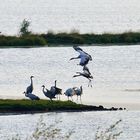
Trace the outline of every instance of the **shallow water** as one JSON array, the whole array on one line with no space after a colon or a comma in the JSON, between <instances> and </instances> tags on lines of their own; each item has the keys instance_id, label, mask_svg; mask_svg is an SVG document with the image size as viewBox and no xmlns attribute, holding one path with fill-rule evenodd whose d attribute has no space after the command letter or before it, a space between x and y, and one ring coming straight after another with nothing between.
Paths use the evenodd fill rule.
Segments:
<instances>
[{"instance_id":1,"label":"shallow water","mask_svg":"<svg viewBox=\"0 0 140 140\"><path fill-rule=\"evenodd\" d=\"M76 71L82 71L81 67L76 65L80 61L68 61L72 56L76 56L78 54L71 48L65 48L61 47L57 48L47 48L19 49L0 49L0 98L25 98L22 93L30 83L29 78L31 75L35 75L34 82L34 93L40 97L45 98L41 90L42 83L44 84L49 88L54 84L54 80L57 79L59 87L63 88L63 92L69 87L78 86L82 85L84 90L82 101L85 104L90 104L94 105L101 104L108 106L116 105L117 106L127 107L129 109L140 109L140 70L140 46L113 46L105 47L93 46L91 47L83 47L83 49L90 53L93 57L93 61L89 63L90 70L94 77L93 84L93 88L87 88L88 81L83 78L72 78ZM0 0L0 13L1 17L0 22L0 31L4 34L17 34L19 30L19 26L22 20L26 18L31 21L31 25L30 29L34 32L41 32L45 33L49 30L57 31L69 31L73 29L77 29L82 33L92 32L96 33L113 32L122 32L130 30L135 31L139 31L140 15L140 4L139 0L91 0L46 0L23 0ZM124 131L119 138L119 140L139 140L140 134L140 123L139 119L140 113L139 111L121 111L116 112L95 112L61 113L47 113L43 115L44 120L47 125L53 124L60 119L62 121L55 126L62 129L62 133L66 133L72 130L76 132L71 136L71 140L89 140L94 139L98 127L102 130L110 126L120 119L123 121L117 126L117 131ZM18 134L23 140L32 134L40 117L41 114L35 114L33 115L18 115L0 116L0 139L5 140L14 137ZM63 100L67 100L67 98L63 96ZM76 101L76 97L74 97L74 101Z\"/></svg>"},{"instance_id":2,"label":"shallow water","mask_svg":"<svg viewBox=\"0 0 140 140\"><path fill-rule=\"evenodd\" d=\"M76 139L85 140L89 140L93 139L94 140L95 134L99 128L100 131L109 128L109 126L113 124L117 121L121 119L123 121L117 125L115 131L114 129L112 133L116 133L122 131L124 132L118 138L118 140L139 140L140 134L139 129L140 131L140 119L139 121L140 112L138 111L119 111L115 112L88 112L68 113L49 113L43 114L43 120L46 124L46 126L50 126L51 124L55 124L56 128L60 128L62 134L65 134L73 130L74 132L71 137L70 139L73 140L78 140ZM16 134L19 134L20 138L24 139L32 135L32 134L35 130L36 126L41 114L36 114L34 115L18 115L0 116L0 139L5 140L16 136ZM55 123L56 121L60 123Z\"/></svg>"},{"instance_id":3,"label":"shallow water","mask_svg":"<svg viewBox=\"0 0 140 140\"><path fill-rule=\"evenodd\" d=\"M121 106L126 108L129 103L136 108L139 108L140 98L140 94L139 89L140 81L139 76L140 78L140 58L139 60L140 52L140 46L112 46L106 47L92 46L90 47L83 47L83 49L92 55L93 61L88 64L89 69L93 75L94 79L92 82L93 88L88 87L88 80L82 77L72 78L76 71L82 71L82 67L77 66L79 60L68 61L70 58L79 54L75 51L74 51L72 47L56 47L52 48L44 47L46 48L18 49L0 49L0 76L1 74L0 83L0 98L25 98L23 92L30 83L29 77L33 75L35 76L34 81L34 93L40 97L45 98L42 92L41 86L44 84L46 85L48 89L54 84L54 80L57 79L57 86L63 89L63 93L68 87L78 86L82 85L84 92L82 98L82 102L86 104L99 104L104 103L111 104L115 103L122 104L128 104ZM67 99L63 94L62 98L67 101ZM76 97L74 97L74 101L76 101Z\"/></svg>"},{"instance_id":4,"label":"shallow water","mask_svg":"<svg viewBox=\"0 0 140 140\"><path fill-rule=\"evenodd\" d=\"M0 22L0 31L5 34L17 34L19 30L19 26L23 19L28 19L31 23L31 30L34 32L41 32L45 33L49 30L57 31L69 31L73 29L77 29L82 33L92 32L96 33L111 32L122 32L131 30L134 31L140 31L139 25L140 19L140 1L138 0L100 0L68 0L70 1L64 0L35 0L37 1L31 0L0 0L0 13L1 17Z\"/></svg>"}]
</instances>

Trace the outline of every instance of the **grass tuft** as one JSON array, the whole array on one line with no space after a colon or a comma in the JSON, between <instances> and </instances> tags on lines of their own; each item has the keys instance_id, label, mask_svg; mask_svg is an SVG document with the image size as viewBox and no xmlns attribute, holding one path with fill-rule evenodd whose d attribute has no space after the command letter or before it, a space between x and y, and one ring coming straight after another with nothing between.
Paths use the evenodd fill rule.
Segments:
<instances>
[{"instance_id":1,"label":"grass tuft","mask_svg":"<svg viewBox=\"0 0 140 140\"><path fill-rule=\"evenodd\" d=\"M104 129L106 130L100 130L100 129L99 127L95 135L95 140L117 140L117 138L124 132L120 131L117 131L117 127L120 123L121 122L123 121L121 120L119 120L112 125L109 126L111 127Z\"/></svg>"}]
</instances>

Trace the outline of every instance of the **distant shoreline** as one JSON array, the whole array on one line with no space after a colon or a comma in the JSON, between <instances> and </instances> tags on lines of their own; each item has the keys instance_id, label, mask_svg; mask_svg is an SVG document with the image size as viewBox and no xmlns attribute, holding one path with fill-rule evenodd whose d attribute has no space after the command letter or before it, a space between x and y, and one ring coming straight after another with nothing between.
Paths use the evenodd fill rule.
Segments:
<instances>
[{"instance_id":1,"label":"distant shoreline","mask_svg":"<svg viewBox=\"0 0 140 140\"><path fill-rule=\"evenodd\" d=\"M0 34L0 48L26 48L39 47L46 46L50 47L57 46L62 46L81 45L87 45L92 46L90 45L97 46L101 46L120 45L139 45L140 43L140 32L128 32L120 33L112 34L114 33L95 34L81 34L77 32L65 33L66 32L58 33L49 32L45 34L33 34L21 36L8 36Z\"/></svg>"},{"instance_id":2,"label":"distant shoreline","mask_svg":"<svg viewBox=\"0 0 140 140\"><path fill-rule=\"evenodd\" d=\"M73 112L90 111L112 111L123 110L123 108L117 108L113 107L109 108L104 108L102 105L96 106L89 105L77 104L71 101L56 101L44 100L34 101L28 100L22 99L24 100L19 99L15 100L9 99L0 99L0 115L9 115L13 114L14 115L19 114L17 115L24 114L30 114L39 113L56 112Z\"/></svg>"}]
</instances>

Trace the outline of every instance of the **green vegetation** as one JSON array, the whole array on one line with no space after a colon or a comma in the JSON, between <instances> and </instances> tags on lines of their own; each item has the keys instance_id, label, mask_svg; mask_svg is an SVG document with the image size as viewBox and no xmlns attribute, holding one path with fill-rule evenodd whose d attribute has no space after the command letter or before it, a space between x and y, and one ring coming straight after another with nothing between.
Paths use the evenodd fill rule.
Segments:
<instances>
[{"instance_id":1,"label":"green vegetation","mask_svg":"<svg viewBox=\"0 0 140 140\"><path fill-rule=\"evenodd\" d=\"M49 45L70 45L77 44L84 45L82 44L92 45L93 44L98 45L103 45L110 44L114 45L121 44L136 44L140 43L140 33L138 32L128 32L120 34L113 34L109 33L99 34L80 34L76 32L68 33L59 33L55 34L51 32L46 33L48 34L43 34L40 36L44 37Z\"/></svg>"},{"instance_id":2,"label":"green vegetation","mask_svg":"<svg viewBox=\"0 0 140 140\"><path fill-rule=\"evenodd\" d=\"M102 106L96 107L98 106L94 106L79 104L77 104L73 102L69 101L58 101L42 100L37 101L25 100L9 100L11 99L2 100L1 98L0 103L0 113L18 112L20 113L29 112L29 113L33 111L34 112L40 112L57 111L95 111L112 110L117 110L117 108L113 108L107 109Z\"/></svg>"},{"instance_id":3,"label":"green vegetation","mask_svg":"<svg viewBox=\"0 0 140 140\"><path fill-rule=\"evenodd\" d=\"M46 40L41 36L39 35L32 34L31 30L30 32L29 29L30 23L29 21L24 19L21 24L20 27L19 36L5 36L1 34L0 37L0 44L1 48L7 48L8 46L10 47L12 46L17 47L17 46L19 47L23 46L21 47L31 46L29 47L34 46L43 46L47 44Z\"/></svg>"},{"instance_id":4,"label":"green vegetation","mask_svg":"<svg viewBox=\"0 0 140 140\"><path fill-rule=\"evenodd\" d=\"M26 36L31 34L31 31L29 31L30 22L28 20L24 19L22 23L21 22L20 32L19 32L21 36Z\"/></svg>"},{"instance_id":5,"label":"green vegetation","mask_svg":"<svg viewBox=\"0 0 140 140\"><path fill-rule=\"evenodd\" d=\"M140 42L140 32L128 32L120 34L113 34L109 33L101 34L81 34L77 32L67 33L57 33L49 32L46 34L34 34L28 31L26 28L24 32L23 30L20 36L8 36L0 35L0 46L1 48L12 47L10 46L17 47L22 47L41 46L48 45L48 46L67 45L75 45L73 44L82 45L122 45L126 44L128 45L135 44L139 44Z\"/></svg>"},{"instance_id":6,"label":"green vegetation","mask_svg":"<svg viewBox=\"0 0 140 140\"><path fill-rule=\"evenodd\" d=\"M119 131L116 129L117 127L120 123L121 122L123 121L121 120L119 120L112 125L109 126L111 127L104 129L106 130L100 130L99 127L95 135L95 140L117 140L117 138L124 132L120 131Z\"/></svg>"},{"instance_id":7,"label":"green vegetation","mask_svg":"<svg viewBox=\"0 0 140 140\"><path fill-rule=\"evenodd\" d=\"M7 36L0 34L0 46L1 48L14 47L23 47L40 46L49 45L47 46L66 45L75 45L73 44L82 45L109 45L132 44L139 44L140 42L140 32L127 32L120 34L113 34L109 33L99 34L80 34L78 31L74 30L73 30L69 33L62 32L60 33L54 33L51 31L45 34L34 34L33 32L29 31L30 22L28 20L24 19L21 24L20 27L19 32L19 36Z\"/></svg>"},{"instance_id":8,"label":"green vegetation","mask_svg":"<svg viewBox=\"0 0 140 140\"><path fill-rule=\"evenodd\" d=\"M42 46L46 45L46 41L41 36L35 35L22 36L18 37L14 36L2 36L4 35L0 36L0 44L1 48L4 48L8 46L10 47L12 46L16 47L16 46L20 47L21 46Z\"/></svg>"}]
</instances>

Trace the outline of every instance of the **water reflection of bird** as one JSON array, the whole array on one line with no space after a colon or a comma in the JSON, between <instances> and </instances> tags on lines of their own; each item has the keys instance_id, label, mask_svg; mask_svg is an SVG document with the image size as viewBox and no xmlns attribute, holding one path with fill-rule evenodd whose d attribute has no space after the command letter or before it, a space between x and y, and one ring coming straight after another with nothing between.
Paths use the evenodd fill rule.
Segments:
<instances>
[{"instance_id":1,"label":"water reflection of bird","mask_svg":"<svg viewBox=\"0 0 140 140\"><path fill-rule=\"evenodd\" d=\"M31 93L28 93L24 92L25 96L31 99L32 100L39 100L41 99L37 96Z\"/></svg>"},{"instance_id":2,"label":"water reflection of bird","mask_svg":"<svg viewBox=\"0 0 140 140\"><path fill-rule=\"evenodd\" d=\"M58 88L56 85L57 80L55 80L55 85L51 87L50 91L54 94L55 94L56 96L57 94L60 101L60 96L62 93L62 89Z\"/></svg>"},{"instance_id":3,"label":"water reflection of bird","mask_svg":"<svg viewBox=\"0 0 140 140\"><path fill-rule=\"evenodd\" d=\"M42 91L46 97L48 97L51 101L54 97L55 99L55 95L52 91L45 88L45 87L46 86L42 85L43 88ZM46 91L44 90L46 89Z\"/></svg>"},{"instance_id":4,"label":"water reflection of bird","mask_svg":"<svg viewBox=\"0 0 140 140\"><path fill-rule=\"evenodd\" d=\"M92 88L91 79L93 79L93 77L90 72L87 66L84 66L83 69L83 73L81 72L75 72L78 74L73 76L73 77L77 77L82 76L88 79L89 81L88 86L91 86Z\"/></svg>"},{"instance_id":5,"label":"water reflection of bird","mask_svg":"<svg viewBox=\"0 0 140 140\"><path fill-rule=\"evenodd\" d=\"M31 80L31 84L26 88L26 92L27 94L32 93L33 89L33 79L31 79L35 76L31 76L30 78Z\"/></svg>"},{"instance_id":6,"label":"water reflection of bird","mask_svg":"<svg viewBox=\"0 0 140 140\"><path fill-rule=\"evenodd\" d=\"M74 89L73 88L69 88L63 93L68 97L68 101L70 96L73 102L72 96L75 95Z\"/></svg>"},{"instance_id":7,"label":"water reflection of bird","mask_svg":"<svg viewBox=\"0 0 140 140\"><path fill-rule=\"evenodd\" d=\"M74 57L69 60L78 59L80 59L80 61L79 65L83 66L87 65L89 61L92 61L92 59L91 55L90 55L84 51L79 47L77 46L73 46L74 50L75 50L81 54L77 57Z\"/></svg>"},{"instance_id":8,"label":"water reflection of bird","mask_svg":"<svg viewBox=\"0 0 140 140\"><path fill-rule=\"evenodd\" d=\"M76 96L77 94L77 102L78 100L78 96L80 96L80 101L82 104L81 96L83 93L83 89L81 85L80 88L76 87L73 88L75 93Z\"/></svg>"}]
</instances>

